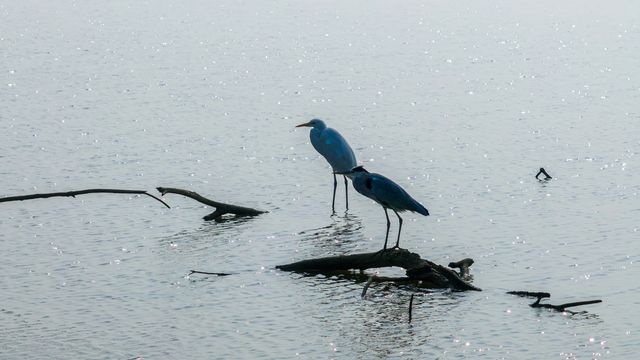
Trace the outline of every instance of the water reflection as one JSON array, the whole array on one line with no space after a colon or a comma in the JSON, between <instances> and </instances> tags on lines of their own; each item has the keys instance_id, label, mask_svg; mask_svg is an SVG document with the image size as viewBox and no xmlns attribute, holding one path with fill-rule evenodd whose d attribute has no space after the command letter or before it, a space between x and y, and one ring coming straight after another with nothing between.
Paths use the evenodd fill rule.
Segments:
<instances>
[{"instance_id":1,"label":"water reflection","mask_svg":"<svg viewBox=\"0 0 640 360\"><path fill-rule=\"evenodd\" d=\"M382 358L397 356L409 352L415 355L424 355L422 345L429 343L440 325L431 321L426 321L426 315L430 318L455 310L450 307L460 302L460 298L446 290L428 291L415 296L413 307L413 318L412 323L408 323L409 302L412 291L403 291L384 285L381 292L382 296L363 301L359 311L354 315L359 321L358 327L361 331L358 344L360 351L367 353L373 357ZM349 336L345 332L344 336Z\"/></svg>"},{"instance_id":2,"label":"water reflection","mask_svg":"<svg viewBox=\"0 0 640 360\"><path fill-rule=\"evenodd\" d=\"M362 220L358 216L350 214L345 214L341 216L335 215L331 217L331 224L317 228L310 229L299 232L301 243L314 245L317 249L321 249L326 252L335 253L339 252L344 253L354 250L358 245L364 241L364 237L361 231L362 227Z\"/></svg>"},{"instance_id":3,"label":"water reflection","mask_svg":"<svg viewBox=\"0 0 640 360\"><path fill-rule=\"evenodd\" d=\"M190 230L185 230L162 237L156 242L159 246L157 250L169 259L173 259L176 253L180 253L185 255L207 257L214 250L218 251L233 252L239 245L238 240L246 230L251 221L251 217L232 217L219 222L206 222L196 229Z\"/></svg>"}]
</instances>

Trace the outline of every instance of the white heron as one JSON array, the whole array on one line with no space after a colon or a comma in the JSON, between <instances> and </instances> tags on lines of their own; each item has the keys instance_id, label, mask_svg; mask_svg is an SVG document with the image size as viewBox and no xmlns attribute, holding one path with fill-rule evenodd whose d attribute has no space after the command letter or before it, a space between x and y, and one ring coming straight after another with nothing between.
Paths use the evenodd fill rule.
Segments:
<instances>
[{"instance_id":1,"label":"white heron","mask_svg":"<svg viewBox=\"0 0 640 360\"><path fill-rule=\"evenodd\" d=\"M357 166L355 154L343 136L336 130L327 127L323 120L318 119L314 119L308 122L295 126L298 127L311 127L310 134L310 140L313 146L327 161L331 166L333 170L334 184L332 206L332 211L335 212L335 198L337 186L337 182L336 173L344 173L346 208L348 211L348 184L347 177L352 176L348 172L352 169Z\"/></svg>"},{"instance_id":2,"label":"white heron","mask_svg":"<svg viewBox=\"0 0 640 360\"><path fill-rule=\"evenodd\" d=\"M385 241L383 249L387 249L387 244L390 226L390 221L388 215L387 209L393 209L399 220L399 227L397 241L394 248L399 248L400 234L403 222L398 212L409 211L416 212L425 216L429 215L428 210L422 205L414 199L400 186L391 180L379 174L374 173L370 173L361 166L357 166L348 172L351 176L354 188L361 194L375 201L383 207L387 221L387 227Z\"/></svg>"}]
</instances>

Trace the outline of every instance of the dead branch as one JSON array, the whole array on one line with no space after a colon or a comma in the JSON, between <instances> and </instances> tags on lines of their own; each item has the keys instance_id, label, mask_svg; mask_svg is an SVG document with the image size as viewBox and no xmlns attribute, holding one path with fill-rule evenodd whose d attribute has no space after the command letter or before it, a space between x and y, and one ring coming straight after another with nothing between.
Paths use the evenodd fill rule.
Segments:
<instances>
[{"instance_id":1,"label":"dead branch","mask_svg":"<svg viewBox=\"0 0 640 360\"><path fill-rule=\"evenodd\" d=\"M458 268L459 270L459 276L464 279L466 280L470 278L470 275L469 268L474 262L474 260L470 258L466 258L457 262L450 262L447 267L454 268Z\"/></svg>"},{"instance_id":2,"label":"dead branch","mask_svg":"<svg viewBox=\"0 0 640 360\"><path fill-rule=\"evenodd\" d=\"M412 309L414 297L414 294L411 294L409 305L408 316L408 322L411 323L412 319Z\"/></svg>"},{"instance_id":3,"label":"dead branch","mask_svg":"<svg viewBox=\"0 0 640 360\"><path fill-rule=\"evenodd\" d=\"M81 195L93 193L113 193L136 194L146 195L160 202L168 208L170 208L170 206L162 200L155 196L149 193L144 190L134 190L112 189L85 189L87 190L71 191L65 192L45 193L25 195L8 197L0 198L0 202L21 201L41 198L58 197L74 197L78 195Z\"/></svg>"},{"instance_id":4,"label":"dead branch","mask_svg":"<svg viewBox=\"0 0 640 360\"><path fill-rule=\"evenodd\" d=\"M460 278L455 271L421 258L418 254L412 253L405 249L387 249L372 253L366 253L319 258L300 261L290 264L275 266L279 270L312 273L328 273L351 269L364 270L372 268L392 267L396 266L406 269L407 280L412 281L419 280L433 288L452 288L456 290L481 290Z\"/></svg>"},{"instance_id":5,"label":"dead branch","mask_svg":"<svg viewBox=\"0 0 640 360\"><path fill-rule=\"evenodd\" d=\"M540 168L538 173L535 175L536 179L540 180L539 177L539 175L543 174L545 177L546 178L542 179L547 181L553 178L546 172L544 168Z\"/></svg>"},{"instance_id":6,"label":"dead branch","mask_svg":"<svg viewBox=\"0 0 640 360\"><path fill-rule=\"evenodd\" d=\"M375 277L375 275L371 275L373 276L370 276L365 285L361 294L361 298L364 299L366 295L366 293L369 287L373 281Z\"/></svg>"},{"instance_id":7,"label":"dead branch","mask_svg":"<svg viewBox=\"0 0 640 360\"><path fill-rule=\"evenodd\" d=\"M189 273L187 276L194 274L214 275L217 276L228 276L232 274L228 273L224 273L212 272L207 272L192 270L191 269Z\"/></svg>"},{"instance_id":8,"label":"dead branch","mask_svg":"<svg viewBox=\"0 0 640 360\"><path fill-rule=\"evenodd\" d=\"M217 202L204 197L193 191L174 188L157 187L157 189L163 196L168 193L172 193L182 195L193 199L199 202L216 208L214 212L202 218L208 221L217 219L226 214L234 214L238 216L254 216L265 213L267 212L245 207L234 205Z\"/></svg>"},{"instance_id":9,"label":"dead branch","mask_svg":"<svg viewBox=\"0 0 640 360\"><path fill-rule=\"evenodd\" d=\"M561 312L568 311L567 308L572 307L593 304L602 302L602 300L593 300L574 302L557 305L547 304L540 304L541 300L545 298L550 298L550 294L546 292L539 292L517 291L510 291L506 293L514 295L521 296L537 297L537 299L534 303L530 304L531 307L536 308L547 308L555 310Z\"/></svg>"}]
</instances>

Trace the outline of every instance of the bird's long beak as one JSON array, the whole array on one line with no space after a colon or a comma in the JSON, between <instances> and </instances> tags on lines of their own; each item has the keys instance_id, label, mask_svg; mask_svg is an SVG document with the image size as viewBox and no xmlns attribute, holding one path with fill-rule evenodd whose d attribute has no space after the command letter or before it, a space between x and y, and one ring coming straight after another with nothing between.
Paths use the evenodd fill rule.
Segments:
<instances>
[{"instance_id":1,"label":"bird's long beak","mask_svg":"<svg viewBox=\"0 0 640 360\"><path fill-rule=\"evenodd\" d=\"M311 127L311 126L310 122L308 122L306 123L300 124L294 127Z\"/></svg>"}]
</instances>

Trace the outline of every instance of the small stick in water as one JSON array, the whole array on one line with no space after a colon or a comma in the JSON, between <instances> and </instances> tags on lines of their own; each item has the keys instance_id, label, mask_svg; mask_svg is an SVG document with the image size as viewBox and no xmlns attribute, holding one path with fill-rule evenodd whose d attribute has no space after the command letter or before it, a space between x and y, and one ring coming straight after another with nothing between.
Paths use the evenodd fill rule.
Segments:
<instances>
[{"instance_id":1,"label":"small stick in water","mask_svg":"<svg viewBox=\"0 0 640 360\"><path fill-rule=\"evenodd\" d=\"M208 272L198 271L194 270L190 270L190 273L187 275L198 274L210 275L221 276L227 276L231 275L230 273L226 273Z\"/></svg>"},{"instance_id":2,"label":"small stick in water","mask_svg":"<svg viewBox=\"0 0 640 360\"><path fill-rule=\"evenodd\" d=\"M373 281L375 276L373 275L369 277L363 289L361 296L362 299L364 299L366 295L366 293L369 287Z\"/></svg>"},{"instance_id":3,"label":"small stick in water","mask_svg":"<svg viewBox=\"0 0 640 360\"><path fill-rule=\"evenodd\" d=\"M411 294L409 308L409 315L408 322L411 323L412 319L412 308L414 296L414 294Z\"/></svg>"},{"instance_id":4,"label":"small stick in water","mask_svg":"<svg viewBox=\"0 0 640 360\"><path fill-rule=\"evenodd\" d=\"M544 168L541 167L535 177L537 178L535 179L541 180L538 177L542 174L546 177L542 180L549 180L553 178L546 172Z\"/></svg>"}]
</instances>

